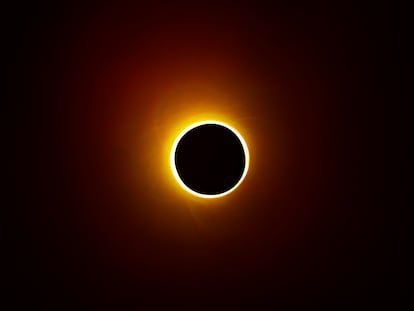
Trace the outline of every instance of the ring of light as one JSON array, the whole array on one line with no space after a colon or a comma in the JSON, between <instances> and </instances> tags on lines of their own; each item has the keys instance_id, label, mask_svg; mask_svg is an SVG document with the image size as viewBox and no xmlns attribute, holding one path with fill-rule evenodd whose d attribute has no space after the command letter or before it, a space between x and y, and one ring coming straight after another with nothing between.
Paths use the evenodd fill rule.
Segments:
<instances>
[{"instance_id":1,"label":"ring of light","mask_svg":"<svg viewBox=\"0 0 414 311\"><path fill-rule=\"evenodd\" d=\"M219 121L209 120L197 122L187 127L178 135L173 144L171 149L170 158L170 165L174 176L176 180L182 188L191 194L199 197L208 199L222 197L230 193L236 189L241 183L244 179L247 173L249 165L249 153L247 145L245 141L238 131L229 125ZM210 195L199 193L189 188L181 179L178 173L175 162L175 155L177 146L180 141L185 134L191 130L202 125L206 125L207 124L211 124L223 126L233 132L237 137L241 143L244 151L245 159L245 165L243 173L237 184L230 189L222 193Z\"/></svg>"}]
</instances>

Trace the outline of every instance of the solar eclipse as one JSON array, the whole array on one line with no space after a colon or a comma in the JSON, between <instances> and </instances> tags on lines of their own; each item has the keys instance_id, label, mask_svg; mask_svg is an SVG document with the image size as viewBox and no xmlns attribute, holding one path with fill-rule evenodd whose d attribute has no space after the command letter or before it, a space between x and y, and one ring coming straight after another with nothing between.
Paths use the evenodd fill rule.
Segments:
<instances>
[{"instance_id":1,"label":"solar eclipse","mask_svg":"<svg viewBox=\"0 0 414 311\"><path fill-rule=\"evenodd\" d=\"M196 196L204 198L216 198L224 196L235 190L241 183L247 174L249 162L249 154L247 145L242 136L232 127L222 122L209 120L195 123L184 129L176 138L171 149L170 158L170 163L173 174L176 180L184 190Z\"/></svg>"}]
</instances>

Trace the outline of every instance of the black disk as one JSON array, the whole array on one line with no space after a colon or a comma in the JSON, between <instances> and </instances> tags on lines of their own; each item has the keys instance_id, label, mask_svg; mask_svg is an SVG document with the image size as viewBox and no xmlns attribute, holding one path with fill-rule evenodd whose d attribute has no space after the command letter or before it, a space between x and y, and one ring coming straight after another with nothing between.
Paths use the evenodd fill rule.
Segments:
<instances>
[{"instance_id":1,"label":"black disk","mask_svg":"<svg viewBox=\"0 0 414 311\"><path fill-rule=\"evenodd\" d=\"M208 195L215 195L223 193L233 188L240 180L244 172L246 159L242 143L236 135L227 127L215 124L204 124L192 129L185 134L178 143L175 155L175 163L178 174L185 185L192 190L198 193Z\"/></svg>"}]
</instances>

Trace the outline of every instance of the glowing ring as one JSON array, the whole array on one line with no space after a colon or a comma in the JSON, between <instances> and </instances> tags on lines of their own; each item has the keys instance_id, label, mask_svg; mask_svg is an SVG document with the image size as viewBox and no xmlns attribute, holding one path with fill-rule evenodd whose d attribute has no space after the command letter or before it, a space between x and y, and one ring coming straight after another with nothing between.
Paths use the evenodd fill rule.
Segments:
<instances>
[{"instance_id":1,"label":"glowing ring","mask_svg":"<svg viewBox=\"0 0 414 311\"><path fill-rule=\"evenodd\" d=\"M207 199L211 199L215 198L222 197L234 191L241 183L244 179L247 173L249 166L249 153L247 145L245 141L241 135L237 130L225 123L213 120L207 120L194 123L187 127L178 135L173 144L171 149L170 158L170 165L174 176L177 181L182 188L191 194L195 196ZM219 125L224 127L228 129L235 134L241 143L244 151L245 159L245 164L243 173L237 184L230 189L222 193L218 194L211 195L203 194L197 192L189 188L181 179L176 168L175 161L175 155L177 146L179 142L186 133L195 128L205 124L210 124Z\"/></svg>"}]
</instances>

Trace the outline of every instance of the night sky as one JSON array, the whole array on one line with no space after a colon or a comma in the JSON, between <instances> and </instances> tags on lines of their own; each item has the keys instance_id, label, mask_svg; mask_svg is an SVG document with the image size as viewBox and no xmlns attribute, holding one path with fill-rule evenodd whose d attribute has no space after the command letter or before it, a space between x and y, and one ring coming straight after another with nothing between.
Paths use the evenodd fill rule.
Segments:
<instances>
[{"instance_id":1,"label":"night sky","mask_svg":"<svg viewBox=\"0 0 414 311\"><path fill-rule=\"evenodd\" d=\"M17 219L11 226L13 252L12 279L7 285L13 304L31 306L91 306L190 305L194 306L227 305L286 306L374 306L393 301L388 279L394 275L399 250L393 239L393 218L385 201L385 158L386 106L390 105L397 80L398 37L394 31L393 9L380 1L372 5L330 3L287 6L249 2L194 4L164 3L121 5L113 4L80 5L34 4L4 9L6 53L1 70L6 74L6 98L12 109L12 125L7 131L13 145L12 178ZM167 165L166 149L176 130L198 115L221 116L241 132L249 147L251 163L246 179L234 192L223 198L208 200L193 197L177 186Z\"/></svg>"}]
</instances>

